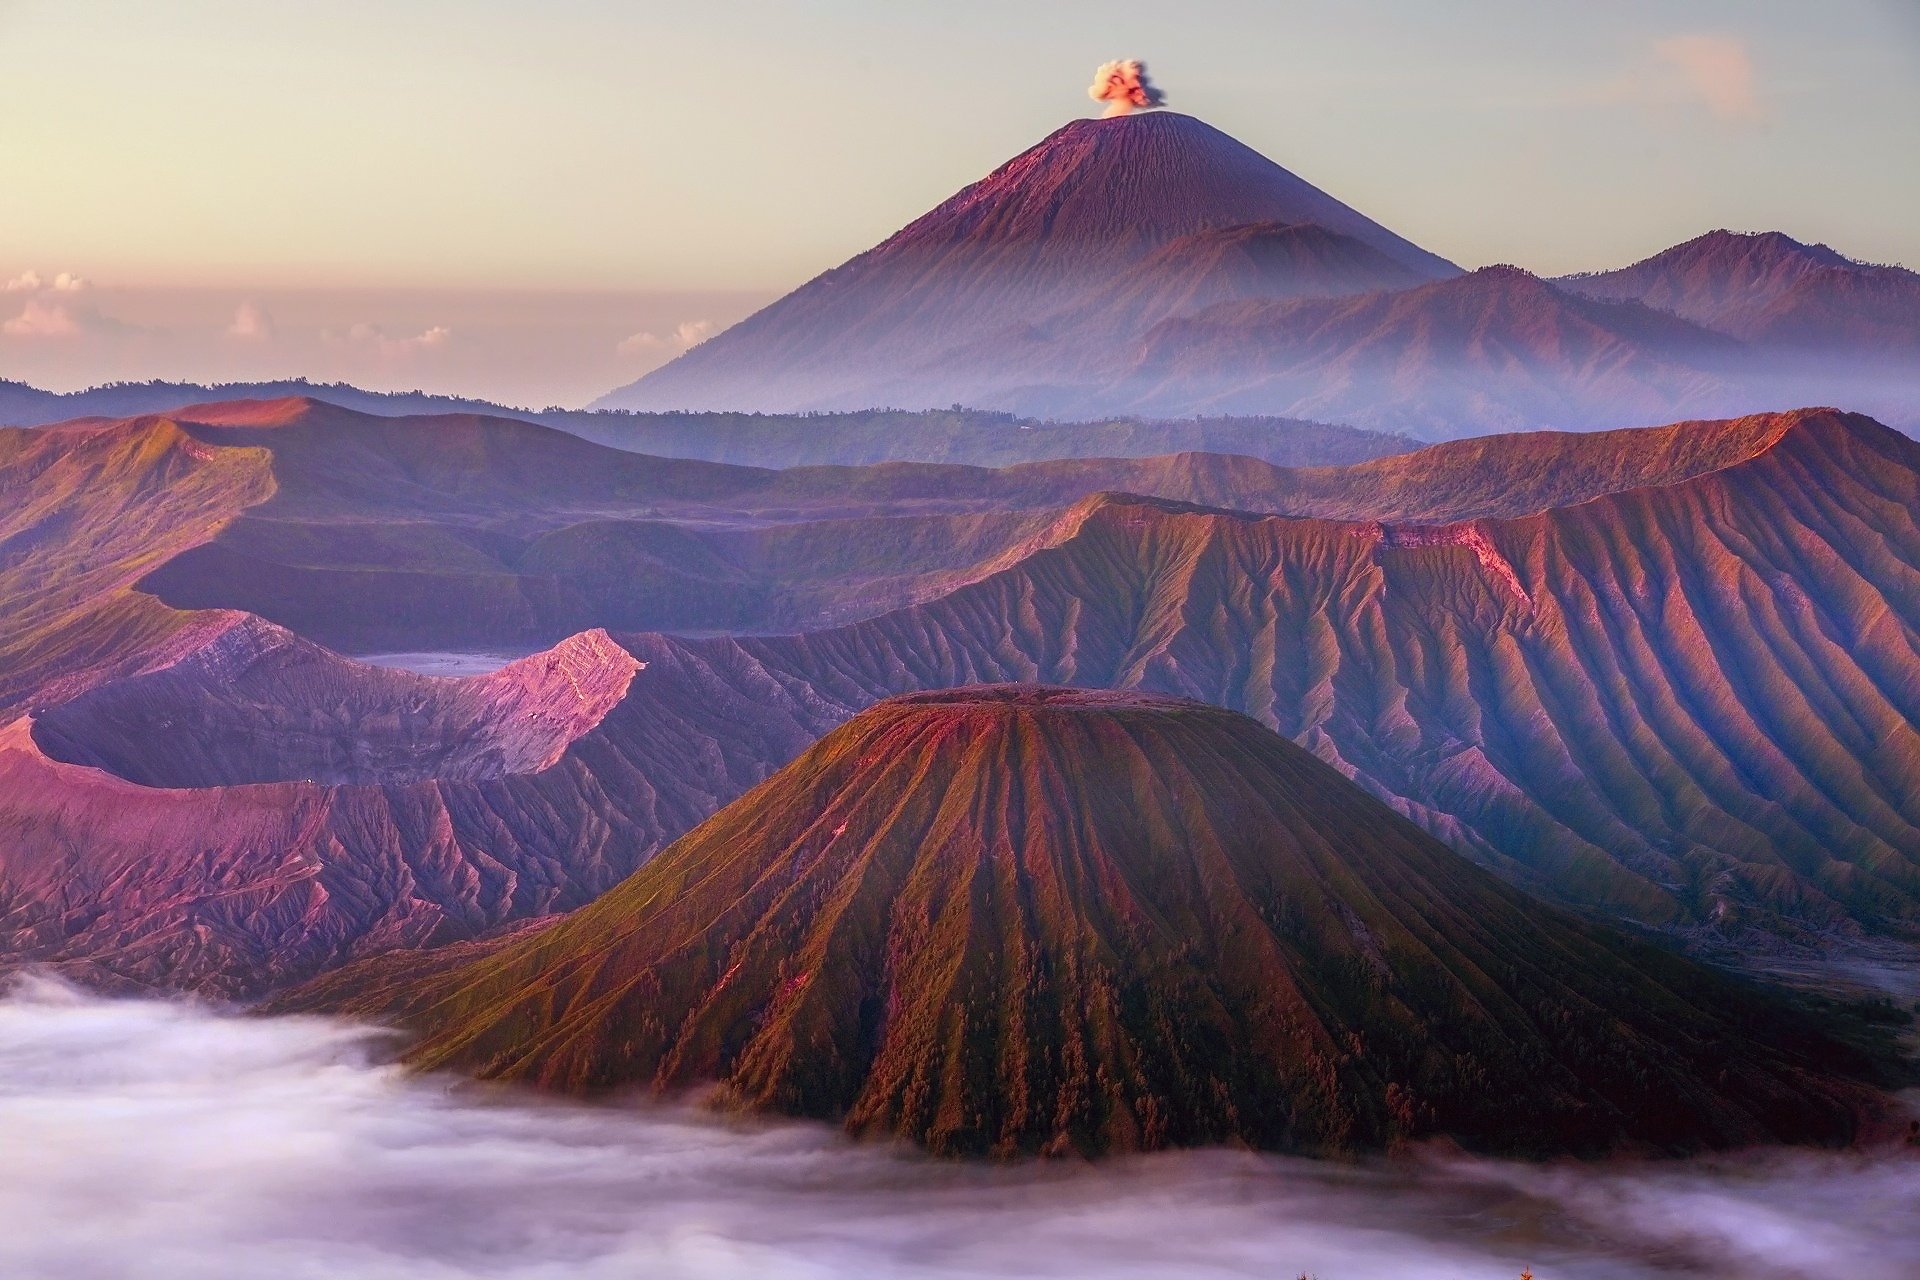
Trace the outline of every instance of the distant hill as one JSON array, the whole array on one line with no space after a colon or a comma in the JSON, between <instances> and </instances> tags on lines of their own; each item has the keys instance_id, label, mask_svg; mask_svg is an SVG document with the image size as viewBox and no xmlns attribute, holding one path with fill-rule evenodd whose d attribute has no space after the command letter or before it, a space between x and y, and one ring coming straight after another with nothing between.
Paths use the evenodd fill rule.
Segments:
<instances>
[{"instance_id":1,"label":"distant hill","mask_svg":"<svg viewBox=\"0 0 1920 1280\"><path fill-rule=\"evenodd\" d=\"M1618 270L1565 277L1561 283L1591 297L1641 302L1715 328L1770 351L1920 362L1920 272L1854 261L1824 245L1803 243L1777 232L1742 234L1719 229Z\"/></svg>"},{"instance_id":2,"label":"distant hill","mask_svg":"<svg viewBox=\"0 0 1920 1280\"><path fill-rule=\"evenodd\" d=\"M1435 437L1525 428L1547 422L1560 429L1591 429L1719 409L1727 395L1720 374L1742 358L1737 341L1636 303L1604 303L1571 294L1514 267L1496 267L1417 288L1345 298L1225 303L1159 323L1092 385L1029 389L1028 395L1062 413L1096 412L1098 406L1125 402L1160 411L1171 405L1211 412L1237 412L1252 404L1273 404Z\"/></svg>"},{"instance_id":3,"label":"distant hill","mask_svg":"<svg viewBox=\"0 0 1920 1280\"><path fill-rule=\"evenodd\" d=\"M378 393L340 384L283 381L210 385L162 382L113 384L72 393L49 393L17 382L0 381L0 425L36 426L82 418L128 418L216 402L310 398L365 413L387 416L463 413L536 421L600 443L644 454L762 466L857 465L894 460L992 466L1073 457L1142 457L1181 452L1234 453L1286 466L1336 465L1407 451L1420 443L1412 438L1322 423L1254 416L1153 420L1122 416L1087 422L1044 422L1000 412L951 409L916 411L874 409L835 414L767 415L737 412L638 414L619 411L527 410L420 392Z\"/></svg>"},{"instance_id":4,"label":"distant hill","mask_svg":"<svg viewBox=\"0 0 1920 1280\"><path fill-rule=\"evenodd\" d=\"M578 1093L720 1084L724 1104L844 1122L855 1133L906 1137L943 1154L1109 1153L1224 1143L1327 1154L1443 1135L1478 1149L1550 1155L1849 1140L1860 1112L1877 1110L1873 1059L1816 1031L1811 1018L1733 979L1528 899L1438 843L1308 753L1241 715L1175 698L991 685L904 697L867 709L571 918L479 951L374 957L281 1002L399 1020L422 1035L409 1060Z\"/></svg>"}]
</instances>

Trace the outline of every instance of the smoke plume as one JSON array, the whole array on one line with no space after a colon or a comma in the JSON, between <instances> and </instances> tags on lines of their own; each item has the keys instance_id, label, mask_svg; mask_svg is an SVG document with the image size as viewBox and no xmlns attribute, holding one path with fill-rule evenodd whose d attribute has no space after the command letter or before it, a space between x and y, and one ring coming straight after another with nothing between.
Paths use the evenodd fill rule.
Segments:
<instances>
[{"instance_id":1,"label":"smoke plume","mask_svg":"<svg viewBox=\"0 0 1920 1280\"><path fill-rule=\"evenodd\" d=\"M1127 59L1107 62L1098 67L1088 93L1094 101L1108 103L1104 117L1125 115L1137 109L1147 109L1164 105L1166 94L1151 82L1145 63L1138 60Z\"/></svg>"}]
</instances>

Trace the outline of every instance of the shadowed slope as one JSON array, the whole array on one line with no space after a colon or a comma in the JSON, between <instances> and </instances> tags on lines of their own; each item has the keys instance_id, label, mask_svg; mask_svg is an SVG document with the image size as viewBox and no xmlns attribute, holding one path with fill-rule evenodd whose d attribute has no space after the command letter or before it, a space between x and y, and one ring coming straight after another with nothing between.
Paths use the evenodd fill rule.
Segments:
<instances>
[{"instance_id":1,"label":"shadowed slope","mask_svg":"<svg viewBox=\"0 0 1920 1280\"><path fill-rule=\"evenodd\" d=\"M1846 1081L1870 1064L1733 981L1533 903L1469 864L1270 731L1224 710L1154 697L1001 686L899 698L864 712L589 907L492 955L409 980L404 956L345 971L296 996L295 1003L400 1014L426 1034L411 1060L581 1092L637 1083L667 1088L718 1079L734 1104L837 1120L858 1132L900 1134L945 1153L1108 1152L1235 1141L1301 1151L1349 1150L1442 1133L1479 1146L1536 1153L1846 1140L1871 1091Z\"/></svg>"},{"instance_id":2,"label":"shadowed slope","mask_svg":"<svg viewBox=\"0 0 1920 1280\"><path fill-rule=\"evenodd\" d=\"M109 427L0 431L0 716L35 694L138 668L144 655L173 643L195 644L188 618L128 589L139 577L187 549L213 537L242 511L268 498L275 491L269 457L257 449L210 449L168 421L156 419Z\"/></svg>"},{"instance_id":3,"label":"shadowed slope","mask_svg":"<svg viewBox=\"0 0 1920 1280\"><path fill-rule=\"evenodd\" d=\"M484 677L445 679L351 664L255 619L232 615L201 647L144 675L106 684L58 708L0 727L0 968L39 964L106 989L183 989L244 998L369 952L470 938L523 919L579 906L629 873L664 843L659 833L685 831L766 770L755 752L797 753L808 737L760 726L751 752L743 744L697 739L710 728L627 696L641 663L603 632L582 634ZM729 702L718 695L704 704L704 715L724 714Z\"/></svg>"},{"instance_id":4,"label":"shadowed slope","mask_svg":"<svg viewBox=\"0 0 1920 1280\"><path fill-rule=\"evenodd\" d=\"M267 449L276 484L274 497L141 579L142 588L181 608L245 608L325 643L353 651L537 647L581 630L800 631L881 612L950 591L1044 534L1060 510L1095 491L1118 490L1232 509L1389 520L1426 520L1523 513L1637 484L1667 482L1758 448L1752 424L1703 425L1584 441L1563 437L1436 449L1362 468L1287 470L1244 457L1192 454L1154 458L1065 460L995 469L919 464L770 471L615 454L526 423L459 417L383 420L301 401L189 411L223 421L187 427L210 441Z\"/></svg>"}]
</instances>

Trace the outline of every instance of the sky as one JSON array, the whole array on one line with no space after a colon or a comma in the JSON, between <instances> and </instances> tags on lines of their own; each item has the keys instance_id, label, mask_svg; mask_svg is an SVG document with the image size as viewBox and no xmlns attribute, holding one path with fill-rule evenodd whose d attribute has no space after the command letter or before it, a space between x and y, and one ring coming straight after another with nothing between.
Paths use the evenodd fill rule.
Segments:
<instances>
[{"instance_id":1,"label":"sky","mask_svg":"<svg viewBox=\"0 0 1920 1280\"><path fill-rule=\"evenodd\" d=\"M471 394L530 405L583 403L875 242L1072 117L1096 113L1084 90L1092 67L1109 57L1143 57L1177 109L1203 117L1411 239L1468 267L1507 260L1547 274L1620 265L1715 227L1782 230L1862 258L1920 266L1920 0L1452 0L1182 0L1182 4L893 0L168 0L0 0L0 374L64 390L112 378L244 378L295 375Z\"/></svg>"}]
</instances>

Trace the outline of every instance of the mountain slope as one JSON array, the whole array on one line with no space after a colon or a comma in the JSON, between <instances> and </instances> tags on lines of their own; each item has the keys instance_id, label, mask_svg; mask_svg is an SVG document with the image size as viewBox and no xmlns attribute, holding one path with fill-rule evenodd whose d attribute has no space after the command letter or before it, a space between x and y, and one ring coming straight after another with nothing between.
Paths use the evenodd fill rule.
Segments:
<instances>
[{"instance_id":1,"label":"mountain slope","mask_svg":"<svg viewBox=\"0 0 1920 1280\"><path fill-rule=\"evenodd\" d=\"M1427 275L1360 240L1311 224L1283 224L1270 222L1207 229L1168 243L1135 267L1119 274L1090 300L1040 323L1042 332L1080 337L1074 330L1097 329L1104 340L1117 341L1138 337L1160 322L1233 302L1337 297L1410 288L1427 282Z\"/></svg>"},{"instance_id":2,"label":"mountain slope","mask_svg":"<svg viewBox=\"0 0 1920 1280\"><path fill-rule=\"evenodd\" d=\"M873 614L949 590L1049 528L1059 511L1094 491L1119 490L1241 510L1407 519L1530 511L1613 482L1582 467L1619 452L1606 443L1557 445L1553 467L1528 476L1471 451L1422 455L1420 463L1361 472L1284 470L1251 459L1195 454L1161 458L1064 460L998 469L909 464L774 471L616 453L529 423L467 415L380 419L304 399L187 408L179 428L207 446L266 450L274 494L139 578L141 589L180 609L244 609L346 651L480 649L522 652L584 630L802 630ZM1672 471L1654 437L1621 438L1627 456ZM1549 474L1563 479L1550 493L1539 484Z\"/></svg>"},{"instance_id":3,"label":"mountain slope","mask_svg":"<svg viewBox=\"0 0 1920 1280\"><path fill-rule=\"evenodd\" d=\"M1057 411L1090 412L1107 403L1234 412L1248 404L1280 405L1363 423L1415 430L1431 438L1542 426L1579 430L1717 409L1728 401L1722 373L1740 354L1732 340L1636 304L1593 302L1508 266L1402 291L1349 298L1225 304L1160 324L1105 378L1082 391L1062 387Z\"/></svg>"},{"instance_id":4,"label":"mountain slope","mask_svg":"<svg viewBox=\"0 0 1920 1280\"><path fill-rule=\"evenodd\" d=\"M1855 415L1808 411L1647 431L1480 438L1352 468L1290 472L1204 455L1142 463L1129 480L1291 514L1291 519L1111 493L1056 507L1113 475L1095 463L998 473L945 468L746 476L747 492L678 498L636 458L626 474L589 449L585 476L548 460L557 488L530 487L510 439L452 427L446 457L492 458L493 477L430 484L435 424L392 422L308 455L297 428L152 422L19 435L21 469L0 473L15 502L19 615L82 620L50 642L23 626L10 724L0 725L0 944L16 962L45 962L102 981L250 993L393 944L466 938L587 900L864 707L893 694L984 681L1026 680L1171 692L1242 710L1301 743L1452 846L1539 893L1658 926L1734 956L1920 938L1920 525L1920 446ZM516 570L637 611L771 583L858 620L781 635L684 637L586 632L488 677L448 681L354 664L231 608L182 614L131 588L186 565L229 607L247 590L326 629L378 614L421 648L448 648L468 627L519 625L491 591L512 535ZM567 505L618 497L668 508L627 521ZM254 555L254 577L200 558L207 541ZM795 520L713 531L721 510ZM903 606L862 617L888 591Z\"/></svg>"},{"instance_id":5,"label":"mountain slope","mask_svg":"<svg viewBox=\"0 0 1920 1280\"><path fill-rule=\"evenodd\" d=\"M1821 244L1805 244L1777 232L1742 235L1720 229L1621 269L1565 278L1565 285L1595 298L1637 301L1702 323L1769 349L1807 353L1843 354L1852 358L1920 358L1920 275L1902 268L1856 262Z\"/></svg>"},{"instance_id":6,"label":"mountain slope","mask_svg":"<svg viewBox=\"0 0 1920 1280\"><path fill-rule=\"evenodd\" d=\"M1395 235L1210 126L1172 112L1073 122L873 248L809 283L632 385L605 397L596 407L643 409L719 408L777 410L894 405L922 407L972 400L980 374L1032 325L1091 296L1170 242L1199 233L1255 223L1310 223L1359 242L1421 279L1454 274L1453 266Z\"/></svg>"},{"instance_id":7,"label":"mountain slope","mask_svg":"<svg viewBox=\"0 0 1920 1280\"><path fill-rule=\"evenodd\" d=\"M411 1061L584 1093L634 1083L669 1089L718 1079L733 1104L843 1121L855 1132L902 1135L943 1153L1112 1152L1231 1142L1322 1153L1440 1134L1490 1149L1546 1153L1846 1140L1871 1091L1847 1079L1869 1064L1737 982L1533 903L1427 837L1303 751L1240 715L1180 700L999 685L912 696L868 709L574 917L413 981L402 958L338 974L295 1000L402 1017L425 1034Z\"/></svg>"},{"instance_id":8,"label":"mountain slope","mask_svg":"<svg viewBox=\"0 0 1920 1280\"><path fill-rule=\"evenodd\" d=\"M729 695L711 732L748 744L758 724L825 726L890 693L986 681L1027 680L1170 692L1245 711L1307 746L1436 834L1518 880L1576 903L1685 931L1708 944L1763 950L1790 941L1826 946L1870 936L1920 938L1920 524L1920 446L1861 418L1811 412L1773 421L1781 430L1753 456L1667 486L1630 490L1520 518L1419 526L1245 517L1130 499L1091 500L1048 546L937 601L805 636L628 641L648 665L635 697L696 721L721 689Z\"/></svg>"}]
</instances>

